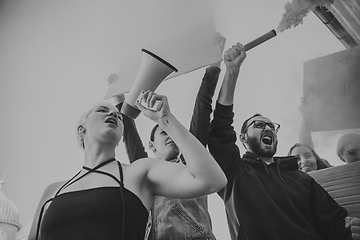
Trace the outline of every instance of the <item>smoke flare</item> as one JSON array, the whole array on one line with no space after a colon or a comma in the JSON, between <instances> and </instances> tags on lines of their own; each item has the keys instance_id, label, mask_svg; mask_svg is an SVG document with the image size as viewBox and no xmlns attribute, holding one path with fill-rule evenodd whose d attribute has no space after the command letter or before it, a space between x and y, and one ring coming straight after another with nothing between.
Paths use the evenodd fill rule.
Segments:
<instances>
[{"instance_id":1,"label":"smoke flare","mask_svg":"<svg viewBox=\"0 0 360 240\"><path fill-rule=\"evenodd\" d=\"M303 23L303 18L306 17L309 12L319 6L323 6L328 8L331 4L333 4L335 0L292 0L291 2L287 2L285 5L285 13L284 13L282 18L276 31L279 32L283 32L286 30L292 28L290 27L295 27Z\"/></svg>"}]
</instances>

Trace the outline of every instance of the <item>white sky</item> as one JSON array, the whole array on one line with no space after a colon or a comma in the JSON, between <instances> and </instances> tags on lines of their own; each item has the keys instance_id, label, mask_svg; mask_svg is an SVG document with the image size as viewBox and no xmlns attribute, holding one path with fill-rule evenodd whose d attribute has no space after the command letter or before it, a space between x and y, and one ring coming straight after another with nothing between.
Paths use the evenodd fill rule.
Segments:
<instances>
[{"instance_id":1,"label":"white sky","mask_svg":"<svg viewBox=\"0 0 360 240\"><path fill-rule=\"evenodd\" d=\"M197 9L202 6L213 9L217 30L228 39L225 50L237 42L246 43L277 27L284 11L285 0L247 0L177 1L154 0L150 1L84 0L40 1L2 0L0 4L0 107L1 114L0 135L0 177L8 169L6 180L3 191L8 198L15 202L20 210L20 221L24 226L31 221L41 195L46 186L53 182L70 178L82 166L83 154L75 139L76 123L81 114L96 102L103 99L107 90L107 76L117 71L125 53L129 50L142 48L141 44L151 38L172 31L183 24L188 24L194 15L191 6ZM267 42L249 51L241 70L235 101L235 128L239 129L244 119L258 111L281 125L277 155L286 155L289 148L299 139L300 115L297 109L302 95L303 79L303 62L346 49L312 12L304 20L304 24L284 32ZM156 92L168 96L172 111L184 125L188 127L192 112L194 100L205 69L201 69L162 83ZM210 213L212 217L214 232L218 239L229 239L227 225L222 200L214 193L209 197ZM154 123L140 115L136 121L143 140L146 145ZM331 150L330 152L318 153L335 165L340 164ZM117 160L128 162L121 143L117 150ZM224 79L221 73L219 83Z\"/></svg>"}]
</instances>

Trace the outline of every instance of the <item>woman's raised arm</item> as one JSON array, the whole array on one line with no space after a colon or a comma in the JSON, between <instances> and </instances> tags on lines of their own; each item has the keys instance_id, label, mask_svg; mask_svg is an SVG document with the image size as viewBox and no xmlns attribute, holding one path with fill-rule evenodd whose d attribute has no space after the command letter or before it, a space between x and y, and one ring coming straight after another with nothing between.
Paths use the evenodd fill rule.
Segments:
<instances>
[{"instance_id":1,"label":"woman's raised arm","mask_svg":"<svg viewBox=\"0 0 360 240\"><path fill-rule=\"evenodd\" d=\"M159 95L147 90L142 97L145 102L145 107L138 102L135 104L146 116L156 122L171 138L178 146L186 160L187 165L169 163L164 161L149 161L149 170L147 176L153 187L154 191L154 195L159 195L171 198L193 198L198 197L216 192L224 187L227 182L226 176L212 156L196 138L182 125L170 111L169 105L166 96ZM147 109L154 106L156 101L160 101L160 108L156 111Z\"/></svg>"}]
</instances>

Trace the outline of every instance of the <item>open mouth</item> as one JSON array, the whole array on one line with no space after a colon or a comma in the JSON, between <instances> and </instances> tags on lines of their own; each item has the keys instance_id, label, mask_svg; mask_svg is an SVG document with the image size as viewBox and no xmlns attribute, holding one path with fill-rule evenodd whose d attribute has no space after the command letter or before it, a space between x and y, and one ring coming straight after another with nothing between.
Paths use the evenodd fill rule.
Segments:
<instances>
[{"instance_id":1,"label":"open mouth","mask_svg":"<svg viewBox=\"0 0 360 240\"><path fill-rule=\"evenodd\" d=\"M117 121L115 118L111 117L110 117L106 119L105 122L106 123L110 123L116 125L114 126L118 126Z\"/></svg>"},{"instance_id":2,"label":"open mouth","mask_svg":"<svg viewBox=\"0 0 360 240\"><path fill-rule=\"evenodd\" d=\"M262 138L262 142L267 145L272 145L273 141L273 136L266 134L264 134Z\"/></svg>"},{"instance_id":3,"label":"open mouth","mask_svg":"<svg viewBox=\"0 0 360 240\"><path fill-rule=\"evenodd\" d=\"M166 142L166 145L173 144L175 144L174 141L170 140L171 141Z\"/></svg>"},{"instance_id":4,"label":"open mouth","mask_svg":"<svg viewBox=\"0 0 360 240\"><path fill-rule=\"evenodd\" d=\"M304 165L300 167L300 170L308 172L306 171L308 171L312 169L312 166L308 165Z\"/></svg>"}]
</instances>

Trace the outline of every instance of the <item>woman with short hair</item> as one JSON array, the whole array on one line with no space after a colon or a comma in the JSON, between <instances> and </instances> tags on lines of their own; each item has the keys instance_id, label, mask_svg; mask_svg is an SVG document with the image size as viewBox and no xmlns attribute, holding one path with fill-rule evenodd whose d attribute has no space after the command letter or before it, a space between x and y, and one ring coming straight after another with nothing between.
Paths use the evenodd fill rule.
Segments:
<instances>
[{"instance_id":1,"label":"woman with short hair","mask_svg":"<svg viewBox=\"0 0 360 240\"><path fill-rule=\"evenodd\" d=\"M166 97L147 91L142 95L148 107L152 107L156 101L161 101L161 108L157 111L150 110L137 102L136 106L141 110L143 114L161 126L181 149L187 160L187 165L173 164L153 158L145 158L137 161L130 165L121 163L115 159L115 149L121 139L124 128L121 115L115 107L108 103L97 104L82 116L77 127L78 142L84 151L84 164L81 170L69 180L52 184L46 188L37 209L28 240L40 239L49 240L68 240L117 239L121 240L142 239L146 237L145 229L148 218L148 213L153 203L154 196L162 196L172 198L194 198L213 193L223 188L227 182L225 175L210 154L203 146L175 117L171 112Z\"/></svg>"}]
</instances>

